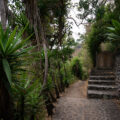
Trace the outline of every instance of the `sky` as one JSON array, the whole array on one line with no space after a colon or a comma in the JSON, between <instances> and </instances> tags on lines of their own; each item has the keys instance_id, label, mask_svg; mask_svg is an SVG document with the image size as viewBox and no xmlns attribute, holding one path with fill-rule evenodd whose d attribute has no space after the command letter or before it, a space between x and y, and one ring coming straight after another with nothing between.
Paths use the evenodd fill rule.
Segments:
<instances>
[{"instance_id":1,"label":"sky","mask_svg":"<svg viewBox=\"0 0 120 120\"><path fill-rule=\"evenodd\" d=\"M73 35L72 35L75 40L79 39L79 37L78 33L84 34L85 33L85 29L83 25L79 25L81 26L77 27L73 20L70 19L67 21L72 22L73 22L72 29ZM70 11L69 16L70 16L76 20L77 24L81 23L80 22L80 20L76 17L79 12L77 11L77 7L73 8L75 9L71 8ZM74 4L79 2L79 0L72 0L70 1Z\"/></svg>"}]
</instances>

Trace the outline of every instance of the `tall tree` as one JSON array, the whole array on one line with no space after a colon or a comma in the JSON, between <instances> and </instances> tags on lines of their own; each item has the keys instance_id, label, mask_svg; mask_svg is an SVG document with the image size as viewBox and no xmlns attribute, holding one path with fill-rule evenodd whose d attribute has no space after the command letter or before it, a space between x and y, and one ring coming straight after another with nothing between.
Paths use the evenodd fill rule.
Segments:
<instances>
[{"instance_id":1,"label":"tall tree","mask_svg":"<svg viewBox=\"0 0 120 120\"><path fill-rule=\"evenodd\" d=\"M47 51L46 38L44 30L44 27L41 20L39 8L38 10L38 1L36 0L23 0L24 5L25 3L25 8L27 16L30 22L33 26L35 33L37 43L38 49L40 52L41 50L41 44L43 44L43 46L45 57L45 69L44 76L43 87L45 86L47 81L48 67L48 60Z\"/></svg>"}]
</instances>

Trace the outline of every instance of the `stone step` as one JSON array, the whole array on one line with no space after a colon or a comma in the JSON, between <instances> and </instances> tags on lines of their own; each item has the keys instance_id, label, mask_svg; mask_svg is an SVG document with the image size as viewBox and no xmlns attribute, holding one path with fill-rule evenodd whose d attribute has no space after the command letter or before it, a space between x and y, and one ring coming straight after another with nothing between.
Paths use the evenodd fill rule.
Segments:
<instances>
[{"instance_id":1,"label":"stone step","mask_svg":"<svg viewBox=\"0 0 120 120\"><path fill-rule=\"evenodd\" d=\"M111 99L118 98L118 93L115 91L102 91L92 90L88 90L88 98L100 98Z\"/></svg>"},{"instance_id":2,"label":"stone step","mask_svg":"<svg viewBox=\"0 0 120 120\"><path fill-rule=\"evenodd\" d=\"M100 75L104 76L102 75L108 76L106 75L110 76L108 75L114 76L116 74L114 72L110 73L97 72L91 72L90 75L93 75L102 76Z\"/></svg>"},{"instance_id":3,"label":"stone step","mask_svg":"<svg viewBox=\"0 0 120 120\"><path fill-rule=\"evenodd\" d=\"M116 75L120 75L120 72L116 72Z\"/></svg>"},{"instance_id":4,"label":"stone step","mask_svg":"<svg viewBox=\"0 0 120 120\"><path fill-rule=\"evenodd\" d=\"M88 84L94 84L107 85L115 85L115 81L113 80L88 80Z\"/></svg>"},{"instance_id":5,"label":"stone step","mask_svg":"<svg viewBox=\"0 0 120 120\"><path fill-rule=\"evenodd\" d=\"M93 80L114 80L115 78L115 76L90 76L90 79Z\"/></svg>"},{"instance_id":6,"label":"stone step","mask_svg":"<svg viewBox=\"0 0 120 120\"><path fill-rule=\"evenodd\" d=\"M108 71L113 71L115 69L103 69L95 68L91 70L95 71L97 70Z\"/></svg>"},{"instance_id":7,"label":"stone step","mask_svg":"<svg viewBox=\"0 0 120 120\"><path fill-rule=\"evenodd\" d=\"M88 84L88 90L108 90L112 91L117 89L117 86L115 85L104 85L92 84Z\"/></svg>"},{"instance_id":8,"label":"stone step","mask_svg":"<svg viewBox=\"0 0 120 120\"><path fill-rule=\"evenodd\" d=\"M114 72L114 70L107 70L99 69L95 69L90 71L97 72L95 71L106 72Z\"/></svg>"},{"instance_id":9,"label":"stone step","mask_svg":"<svg viewBox=\"0 0 120 120\"><path fill-rule=\"evenodd\" d=\"M113 68L97 68L97 70L113 70Z\"/></svg>"},{"instance_id":10,"label":"stone step","mask_svg":"<svg viewBox=\"0 0 120 120\"><path fill-rule=\"evenodd\" d=\"M107 71L108 70L104 71L106 70L93 70L90 72L94 72L98 73L96 72L107 73L114 73L114 71L113 70L109 71L111 70Z\"/></svg>"},{"instance_id":11,"label":"stone step","mask_svg":"<svg viewBox=\"0 0 120 120\"><path fill-rule=\"evenodd\" d=\"M107 98L109 99L118 98L117 86L115 80L115 73L113 69L95 69L91 71L89 80L88 81L88 98Z\"/></svg>"},{"instance_id":12,"label":"stone step","mask_svg":"<svg viewBox=\"0 0 120 120\"><path fill-rule=\"evenodd\" d=\"M92 69L96 71L96 70L109 71L113 71L115 69L111 68L96 68L98 69Z\"/></svg>"}]
</instances>

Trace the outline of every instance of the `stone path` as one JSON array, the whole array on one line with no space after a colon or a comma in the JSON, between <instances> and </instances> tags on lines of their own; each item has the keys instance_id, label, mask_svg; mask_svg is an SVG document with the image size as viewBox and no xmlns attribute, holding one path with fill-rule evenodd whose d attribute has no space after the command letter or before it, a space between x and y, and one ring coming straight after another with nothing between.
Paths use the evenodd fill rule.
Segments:
<instances>
[{"instance_id":1,"label":"stone path","mask_svg":"<svg viewBox=\"0 0 120 120\"><path fill-rule=\"evenodd\" d=\"M111 100L95 99L87 99L86 93L87 89L87 82L85 82L79 81L70 86L70 88L66 90L65 94L59 99L57 104L56 107L55 113L52 119L53 120L120 120L120 108L118 104L117 104L115 100Z\"/></svg>"}]
</instances>

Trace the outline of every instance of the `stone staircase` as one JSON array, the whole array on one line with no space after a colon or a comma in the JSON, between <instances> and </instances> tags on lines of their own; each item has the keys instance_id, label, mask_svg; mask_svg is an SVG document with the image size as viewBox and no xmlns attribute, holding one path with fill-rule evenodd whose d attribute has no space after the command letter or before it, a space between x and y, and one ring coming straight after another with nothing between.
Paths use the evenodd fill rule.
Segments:
<instances>
[{"instance_id":1,"label":"stone staircase","mask_svg":"<svg viewBox=\"0 0 120 120\"><path fill-rule=\"evenodd\" d=\"M117 86L115 82L115 77L114 73L112 69L95 69L97 70L93 70L90 75L88 82L88 98L102 98L111 99L118 98Z\"/></svg>"}]
</instances>

